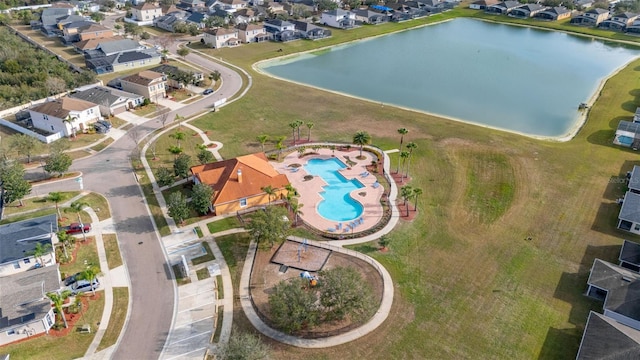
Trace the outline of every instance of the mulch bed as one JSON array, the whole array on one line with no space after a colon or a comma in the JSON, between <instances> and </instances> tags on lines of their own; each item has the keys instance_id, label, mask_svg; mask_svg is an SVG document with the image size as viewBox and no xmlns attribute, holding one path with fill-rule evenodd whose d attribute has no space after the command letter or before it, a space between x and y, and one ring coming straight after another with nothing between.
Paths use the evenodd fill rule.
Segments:
<instances>
[{"instance_id":1,"label":"mulch bed","mask_svg":"<svg viewBox=\"0 0 640 360\"><path fill-rule=\"evenodd\" d=\"M95 296L89 293L84 295L80 296L81 302L82 304L81 309L78 313L74 314L69 314L65 312L65 318L67 319L68 327L57 330L53 329L50 330L49 335L53 337L62 337L67 335L71 332L76 330L76 324L82 319L82 315L88 310L89 306L89 300L96 300L100 298L101 294L97 292ZM95 324L91 324L89 325L95 326ZM58 319L58 317L55 318Z\"/></svg>"},{"instance_id":2,"label":"mulch bed","mask_svg":"<svg viewBox=\"0 0 640 360\"><path fill-rule=\"evenodd\" d=\"M412 179L411 177L405 176L403 181L402 179L402 172L397 173L393 171L391 171L390 174L393 179L396 183L397 185L402 186L407 185Z\"/></svg>"},{"instance_id":3,"label":"mulch bed","mask_svg":"<svg viewBox=\"0 0 640 360\"><path fill-rule=\"evenodd\" d=\"M408 201L406 206L405 206L403 201L398 201L396 204L399 210L400 214L400 219L407 221L411 221L416 217L417 213L414 209L413 205L409 202ZM407 214L407 206L410 207L409 208L408 217Z\"/></svg>"}]
</instances>

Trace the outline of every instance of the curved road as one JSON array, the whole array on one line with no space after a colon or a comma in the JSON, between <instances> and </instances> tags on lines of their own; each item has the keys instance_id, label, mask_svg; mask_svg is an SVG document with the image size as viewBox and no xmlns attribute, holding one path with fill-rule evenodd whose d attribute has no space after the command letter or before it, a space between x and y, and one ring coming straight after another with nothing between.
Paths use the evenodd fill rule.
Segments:
<instances>
[{"instance_id":1,"label":"curved road","mask_svg":"<svg viewBox=\"0 0 640 360\"><path fill-rule=\"evenodd\" d=\"M159 235L155 230L129 161L129 156L136 143L128 136L124 136L97 155L74 162L71 171L82 171L85 190L101 193L106 196L109 201L122 253L131 281L131 311L122 340L113 355L113 359L156 359L160 356L168 336L173 316L176 291L160 240ZM211 71L217 70L222 74L223 83L219 91L198 101L171 112L168 119L173 120L176 114L187 117L212 108L214 103L223 98L229 97L241 90L242 82L240 75L228 68L194 54L190 54L185 58ZM39 193L46 193L52 191L77 190L79 184L72 180L42 185L33 188ZM140 133L145 135L162 126L156 118L136 127Z\"/></svg>"}]
</instances>

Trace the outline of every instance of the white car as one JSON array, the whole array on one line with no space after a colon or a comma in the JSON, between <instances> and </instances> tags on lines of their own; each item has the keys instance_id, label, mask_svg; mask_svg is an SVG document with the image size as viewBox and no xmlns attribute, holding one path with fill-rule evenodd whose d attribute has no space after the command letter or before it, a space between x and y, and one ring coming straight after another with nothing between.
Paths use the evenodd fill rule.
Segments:
<instances>
[{"instance_id":1,"label":"white car","mask_svg":"<svg viewBox=\"0 0 640 360\"><path fill-rule=\"evenodd\" d=\"M98 287L101 285L96 277L92 283L87 280L79 280L70 286L70 290L71 290L73 295L98 289Z\"/></svg>"}]
</instances>

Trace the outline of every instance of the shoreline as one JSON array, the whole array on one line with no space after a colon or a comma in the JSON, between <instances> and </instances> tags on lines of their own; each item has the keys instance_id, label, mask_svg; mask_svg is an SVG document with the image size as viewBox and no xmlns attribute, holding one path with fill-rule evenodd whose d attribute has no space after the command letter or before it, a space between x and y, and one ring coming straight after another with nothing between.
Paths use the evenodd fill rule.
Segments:
<instances>
[{"instance_id":1,"label":"shoreline","mask_svg":"<svg viewBox=\"0 0 640 360\"><path fill-rule=\"evenodd\" d=\"M591 108L597 100L607 81L639 58L639 56L620 66L607 76L601 79L592 94L586 101L587 109L580 114L565 133L557 136L549 136L530 134L515 130L502 128L458 118L453 116L445 115L391 103L381 102L351 94L344 93L339 91L322 88L317 86L283 78L269 73L260 65L277 61L296 61L301 57L341 46L348 46L354 43L372 40L381 37L443 23L461 18L483 21L498 24L502 24L555 32L595 39L604 42L609 41L614 43L618 42L630 45L634 45L640 49L640 44L615 40L565 31L521 24L507 23L479 18L459 17L436 21L432 23L422 24L409 28L337 44L300 52L257 61L251 65L253 70L260 74L279 80L351 98L368 102L373 104L388 105L402 110L409 111L447 120L518 135L533 139L554 142L567 142L573 139L586 124ZM576 106L576 112L580 110Z\"/></svg>"}]
</instances>

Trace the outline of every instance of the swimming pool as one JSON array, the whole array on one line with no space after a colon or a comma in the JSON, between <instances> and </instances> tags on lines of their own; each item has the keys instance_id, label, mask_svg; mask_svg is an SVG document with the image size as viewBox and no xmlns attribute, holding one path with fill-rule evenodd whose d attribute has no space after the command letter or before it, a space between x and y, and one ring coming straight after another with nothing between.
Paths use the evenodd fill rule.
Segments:
<instances>
[{"instance_id":1,"label":"swimming pool","mask_svg":"<svg viewBox=\"0 0 640 360\"><path fill-rule=\"evenodd\" d=\"M355 189L363 188L365 186L357 180L347 180L338 170L346 167L346 165L336 158L329 159L311 159L304 166L306 173L320 177L328 184L323 187L324 192L320 193L323 199L316 207L319 214L326 219L336 221L348 221L356 219L362 215L363 211L363 206L349 195Z\"/></svg>"}]
</instances>

